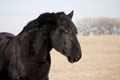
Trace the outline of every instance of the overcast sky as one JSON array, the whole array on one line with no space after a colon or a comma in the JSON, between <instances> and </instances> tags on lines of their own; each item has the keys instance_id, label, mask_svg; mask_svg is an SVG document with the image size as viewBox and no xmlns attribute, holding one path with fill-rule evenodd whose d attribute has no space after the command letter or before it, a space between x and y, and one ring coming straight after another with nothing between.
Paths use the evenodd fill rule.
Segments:
<instances>
[{"instance_id":1,"label":"overcast sky","mask_svg":"<svg viewBox=\"0 0 120 80\"><path fill-rule=\"evenodd\" d=\"M29 21L34 19L38 17L41 13L48 12L56 12L63 11L67 14L73 10L74 10L74 14L73 21L76 21L81 18L88 17L105 17L116 18L120 18L120 0L0 0L0 32L10 32L16 34L18 34L22 29Z\"/></svg>"}]
</instances>

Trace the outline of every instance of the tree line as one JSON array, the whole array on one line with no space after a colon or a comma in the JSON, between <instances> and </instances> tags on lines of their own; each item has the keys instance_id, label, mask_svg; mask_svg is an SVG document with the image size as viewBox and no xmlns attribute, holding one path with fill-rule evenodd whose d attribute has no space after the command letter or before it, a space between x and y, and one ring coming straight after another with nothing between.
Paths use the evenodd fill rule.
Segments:
<instances>
[{"instance_id":1,"label":"tree line","mask_svg":"<svg viewBox=\"0 0 120 80\"><path fill-rule=\"evenodd\" d=\"M120 19L114 18L109 18L101 17L99 18L86 18L78 20L76 23L78 30L78 34L81 35L120 35Z\"/></svg>"}]
</instances>

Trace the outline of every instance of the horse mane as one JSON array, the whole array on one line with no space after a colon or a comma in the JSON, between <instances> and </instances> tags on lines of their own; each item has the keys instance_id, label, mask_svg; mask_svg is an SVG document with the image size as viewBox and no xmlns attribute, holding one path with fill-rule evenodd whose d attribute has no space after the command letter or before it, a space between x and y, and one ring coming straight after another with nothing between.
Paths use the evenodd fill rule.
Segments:
<instances>
[{"instance_id":1,"label":"horse mane","mask_svg":"<svg viewBox=\"0 0 120 80\"><path fill-rule=\"evenodd\" d=\"M53 18L51 17L55 14L47 13L43 13L45 14L41 14L37 19L31 21L24 27L23 31L28 31L39 27L39 28L43 25L49 23L50 23L51 19L53 22Z\"/></svg>"},{"instance_id":2,"label":"horse mane","mask_svg":"<svg viewBox=\"0 0 120 80\"><path fill-rule=\"evenodd\" d=\"M34 30L35 28L38 28L39 25L39 28L45 24L56 24L56 20L57 20L58 16L65 15L65 13L64 12L58 12L58 13L44 13L40 15L38 18L31 21L24 27L23 31L28 31L33 29ZM34 28L34 29L33 28Z\"/></svg>"}]
</instances>

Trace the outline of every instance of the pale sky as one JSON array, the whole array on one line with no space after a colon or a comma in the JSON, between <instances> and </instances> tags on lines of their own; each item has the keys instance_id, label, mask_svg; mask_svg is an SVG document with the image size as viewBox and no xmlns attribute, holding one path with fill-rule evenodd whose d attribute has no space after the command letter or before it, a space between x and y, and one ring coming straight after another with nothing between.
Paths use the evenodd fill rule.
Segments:
<instances>
[{"instance_id":1,"label":"pale sky","mask_svg":"<svg viewBox=\"0 0 120 80\"><path fill-rule=\"evenodd\" d=\"M38 17L41 13L48 12L56 12L63 11L68 14L70 12L73 10L74 10L74 15L73 20L74 22L80 19L80 18L91 17L105 17L116 18L120 18L120 0L0 0L0 32L10 32L14 34L18 34L29 21L34 19Z\"/></svg>"}]
</instances>

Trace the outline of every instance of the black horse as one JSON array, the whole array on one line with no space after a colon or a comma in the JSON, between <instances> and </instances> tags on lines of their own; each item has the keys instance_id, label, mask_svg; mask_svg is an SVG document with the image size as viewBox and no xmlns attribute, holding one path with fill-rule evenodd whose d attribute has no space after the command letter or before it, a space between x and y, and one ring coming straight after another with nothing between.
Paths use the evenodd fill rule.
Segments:
<instances>
[{"instance_id":1,"label":"black horse","mask_svg":"<svg viewBox=\"0 0 120 80\"><path fill-rule=\"evenodd\" d=\"M53 13L45 13L41 15L36 19L28 23L20 33L16 36L13 35L9 33L0 33L0 80L49 80L48 75L50 67L51 61L50 54L49 54L52 48L54 48L58 51L60 52L67 57L68 61L72 63L77 62L81 57L81 50L80 46L76 37L77 31L77 30L74 24L71 19L73 15L73 10L71 13L67 15L63 12Z\"/></svg>"}]
</instances>

